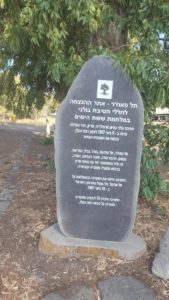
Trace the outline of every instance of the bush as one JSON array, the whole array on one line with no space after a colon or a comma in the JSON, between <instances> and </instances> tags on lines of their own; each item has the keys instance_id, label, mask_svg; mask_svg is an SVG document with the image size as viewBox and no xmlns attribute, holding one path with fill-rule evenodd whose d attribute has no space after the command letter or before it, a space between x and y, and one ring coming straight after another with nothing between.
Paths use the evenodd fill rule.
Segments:
<instances>
[{"instance_id":1,"label":"bush","mask_svg":"<svg viewBox=\"0 0 169 300\"><path fill-rule=\"evenodd\" d=\"M145 124L144 133L144 138L145 138L143 147L141 163L141 172L140 191L139 193L141 197L145 198L148 200L154 199L155 195L159 192L166 190L167 186L165 182L161 178L158 169L160 162L167 164L169 163L169 128L163 125Z\"/></svg>"},{"instance_id":2,"label":"bush","mask_svg":"<svg viewBox=\"0 0 169 300\"><path fill-rule=\"evenodd\" d=\"M169 126L165 125L163 125L145 124L144 131L144 135L146 143L151 149L156 149L156 150L158 153L158 159L159 159L166 163L169 163Z\"/></svg>"},{"instance_id":3,"label":"bush","mask_svg":"<svg viewBox=\"0 0 169 300\"><path fill-rule=\"evenodd\" d=\"M140 190L140 196L149 200L153 199L155 197L156 193L160 191L162 183L158 170L158 165L159 163L156 151L148 146L143 146L142 156L141 163L141 171Z\"/></svg>"}]
</instances>

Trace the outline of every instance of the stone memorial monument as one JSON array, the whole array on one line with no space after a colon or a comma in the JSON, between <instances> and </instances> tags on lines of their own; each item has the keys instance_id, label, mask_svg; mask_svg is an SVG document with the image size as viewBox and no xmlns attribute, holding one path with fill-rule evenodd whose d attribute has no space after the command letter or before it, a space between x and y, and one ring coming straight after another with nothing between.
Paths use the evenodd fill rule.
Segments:
<instances>
[{"instance_id":1,"label":"stone memorial monument","mask_svg":"<svg viewBox=\"0 0 169 300\"><path fill-rule=\"evenodd\" d=\"M140 165L144 117L142 99L137 89L133 85L126 74L109 57L97 56L85 63L69 90L67 95L61 106L57 118L55 138L56 185L57 199L57 212L58 224L41 234L40 250L44 251L43 240L47 238L51 241L51 236L56 239L54 243L67 247L84 247L114 250L119 255L126 258L138 257L147 251L144 241L132 233L136 212L140 174ZM123 250L127 249L125 255Z\"/></svg>"}]
</instances>

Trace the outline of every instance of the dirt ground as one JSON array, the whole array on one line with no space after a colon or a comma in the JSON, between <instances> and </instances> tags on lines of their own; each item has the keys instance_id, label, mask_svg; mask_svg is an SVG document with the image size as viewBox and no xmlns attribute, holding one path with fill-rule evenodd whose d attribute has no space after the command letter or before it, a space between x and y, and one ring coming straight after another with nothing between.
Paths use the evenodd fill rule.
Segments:
<instances>
[{"instance_id":1,"label":"dirt ground","mask_svg":"<svg viewBox=\"0 0 169 300\"><path fill-rule=\"evenodd\" d=\"M136 221L134 231L144 238L147 244L148 250L148 254L137 261L127 262L111 258L100 257L70 258L65 259L55 256L48 256L38 252L38 244L41 231L56 222L55 174L48 171L47 164L47 160L53 158L53 145L45 145L43 142L43 134L45 130L39 126L15 125L5 125L0 122L0 192L2 192L5 185L6 180L10 177L15 188L12 194L12 200L10 205L0 219L0 300L38 300L43 296L51 292L65 287L72 283L83 283L92 286L97 286L97 281L113 275L131 275L143 282L145 286L152 289L159 300L169 299L169 281L163 281L151 273L151 267L160 239L169 225L169 199L168 195L158 195L153 203L148 203L143 200L139 200ZM166 210L166 215L162 217L155 213L155 207L159 202ZM12 175L12 168L14 161L18 163L18 167ZM21 151L25 145L26 145L25 151Z\"/></svg>"}]
</instances>

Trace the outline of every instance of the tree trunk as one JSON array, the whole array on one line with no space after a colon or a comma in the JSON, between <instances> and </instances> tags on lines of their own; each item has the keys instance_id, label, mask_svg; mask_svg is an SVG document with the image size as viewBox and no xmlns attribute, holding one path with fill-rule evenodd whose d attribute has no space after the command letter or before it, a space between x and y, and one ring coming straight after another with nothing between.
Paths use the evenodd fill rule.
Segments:
<instances>
[{"instance_id":1,"label":"tree trunk","mask_svg":"<svg viewBox=\"0 0 169 300\"><path fill-rule=\"evenodd\" d=\"M108 47L112 49L112 51L116 51L123 47L126 47L127 45L127 29L125 28L123 28L118 25L118 26L113 22L111 21L108 28L108 32L107 39Z\"/></svg>"}]
</instances>

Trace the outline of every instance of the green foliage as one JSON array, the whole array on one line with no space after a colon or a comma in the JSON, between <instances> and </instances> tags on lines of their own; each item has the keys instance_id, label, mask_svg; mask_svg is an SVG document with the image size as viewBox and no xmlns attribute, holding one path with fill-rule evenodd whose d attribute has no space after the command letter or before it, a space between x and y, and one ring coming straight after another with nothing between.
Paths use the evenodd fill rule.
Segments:
<instances>
[{"instance_id":1,"label":"green foliage","mask_svg":"<svg viewBox=\"0 0 169 300\"><path fill-rule=\"evenodd\" d=\"M27 90L21 84L20 80L20 76L13 76L9 71L5 71L0 74L0 80L1 84L0 89L0 104L8 111L10 111L18 117L16 118L30 117L33 107L32 102L30 103L26 100L28 96Z\"/></svg>"},{"instance_id":2,"label":"green foliage","mask_svg":"<svg viewBox=\"0 0 169 300\"><path fill-rule=\"evenodd\" d=\"M88 48L92 34L104 26L102 22L106 17L106 13L108 5L97 0L93 0L85 1L86 0L76 1L65 0L51 1L40 0L38 1L11 1L1 2L0 15L4 21L1 24L2 33L0 43L0 47L2 54L2 69L7 68L15 75L19 73L21 77L21 82L28 90L28 95L27 102L31 104L35 103L38 106L43 106L45 93L51 92L54 90L56 95L58 95L62 98L82 64L88 57ZM13 58L10 66L9 59Z\"/></svg>"},{"instance_id":3,"label":"green foliage","mask_svg":"<svg viewBox=\"0 0 169 300\"><path fill-rule=\"evenodd\" d=\"M163 180L162 183L160 193L164 195L169 195L169 181L165 180Z\"/></svg>"},{"instance_id":4,"label":"green foliage","mask_svg":"<svg viewBox=\"0 0 169 300\"><path fill-rule=\"evenodd\" d=\"M164 106L169 105L169 92L168 53L159 42L159 34L162 32L167 39L169 30L168 20L169 14L169 4L167 0L152 1L144 0L139 1L133 0L124 1L122 0L113 1L107 0L102 1L96 0L59 0L55 1L43 0L31 1L27 0L9 1L0 0L0 68L9 72L11 76L8 78L12 81L12 77L20 74L21 86L26 89L26 105L30 108L33 104L39 109L43 106L46 94L53 93L58 99L62 100L66 92L83 63L92 56L98 54L106 54L111 56L116 61L121 63L141 92L147 112L160 103Z\"/></svg>"},{"instance_id":5,"label":"green foliage","mask_svg":"<svg viewBox=\"0 0 169 300\"><path fill-rule=\"evenodd\" d=\"M144 135L148 144L151 149L156 149L156 150L158 153L158 158L166 163L169 163L169 127L166 125L160 125L158 124L156 125L149 122L150 123L145 124L144 129Z\"/></svg>"},{"instance_id":6,"label":"green foliage","mask_svg":"<svg viewBox=\"0 0 169 300\"><path fill-rule=\"evenodd\" d=\"M142 153L141 168L140 196L149 200L152 200L155 196L157 192L164 192L169 191L167 184L164 180L162 180L158 171L159 164L160 162L165 163L169 163L169 128L164 126L149 124L145 124L144 133L145 140Z\"/></svg>"},{"instance_id":7,"label":"green foliage","mask_svg":"<svg viewBox=\"0 0 169 300\"><path fill-rule=\"evenodd\" d=\"M160 190L162 182L158 171L157 170L158 164L158 160L157 155L155 150L150 148L149 146L144 146L143 149L142 154L141 167L141 171L140 190L140 196L147 199L147 200L151 200L155 197L156 193Z\"/></svg>"},{"instance_id":8,"label":"green foliage","mask_svg":"<svg viewBox=\"0 0 169 300\"><path fill-rule=\"evenodd\" d=\"M7 111L4 107L0 105L0 119L9 119L13 121L17 120L16 119L16 116L13 112L9 111Z\"/></svg>"},{"instance_id":9,"label":"green foliage","mask_svg":"<svg viewBox=\"0 0 169 300\"><path fill-rule=\"evenodd\" d=\"M45 96L45 104L43 108L44 112L46 108L46 111L54 113L58 111L60 106L60 102L55 98L53 94L47 94L49 95Z\"/></svg>"}]
</instances>

